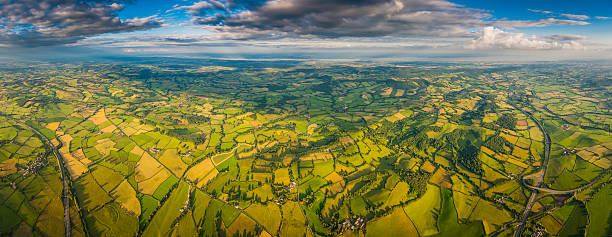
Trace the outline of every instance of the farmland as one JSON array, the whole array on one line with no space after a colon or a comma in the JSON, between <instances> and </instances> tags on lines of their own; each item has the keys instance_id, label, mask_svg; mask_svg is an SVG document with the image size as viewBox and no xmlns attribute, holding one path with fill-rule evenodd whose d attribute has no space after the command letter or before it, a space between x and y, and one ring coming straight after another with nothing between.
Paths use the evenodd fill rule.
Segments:
<instances>
[{"instance_id":1,"label":"farmland","mask_svg":"<svg viewBox=\"0 0 612 237\"><path fill-rule=\"evenodd\" d=\"M24 233L58 237L67 231L76 236L235 236L330 236L339 235L376 236L393 235L416 236L486 235L513 236L533 192L538 195L524 225L523 234L611 236L609 204L612 158L612 68L600 65L536 65L381 63L340 64L331 62L208 60L174 59L162 62L128 64L53 64L0 66L0 235L20 236ZM51 146L55 146L66 170L69 203L63 203L62 172ZM547 167L538 191L533 191L543 167ZM547 163L543 156L549 147L551 152ZM64 220L70 220L69 230L64 228ZM550 137L550 147L545 146L546 137Z\"/></svg>"}]
</instances>

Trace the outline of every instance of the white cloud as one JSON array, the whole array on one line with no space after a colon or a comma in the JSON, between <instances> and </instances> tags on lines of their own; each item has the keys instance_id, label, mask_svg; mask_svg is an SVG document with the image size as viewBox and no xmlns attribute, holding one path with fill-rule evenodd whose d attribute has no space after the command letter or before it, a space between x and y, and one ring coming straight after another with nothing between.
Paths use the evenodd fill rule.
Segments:
<instances>
[{"instance_id":1,"label":"white cloud","mask_svg":"<svg viewBox=\"0 0 612 237\"><path fill-rule=\"evenodd\" d=\"M543 38L539 38L534 35L529 35L522 33L507 32L494 27L486 27L480 32L480 36L472 41L470 45L466 46L466 48L473 49L513 49L536 50L568 49L574 50L581 49L586 49L579 41L585 39L585 37L569 35L556 35Z\"/></svg>"},{"instance_id":2,"label":"white cloud","mask_svg":"<svg viewBox=\"0 0 612 237\"><path fill-rule=\"evenodd\" d=\"M554 12L550 11L541 10L533 9L528 9L528 11L539 13L547 14L551 14Z\"/></svg>"},{"instance_id":3,"label":"white cloud","mask_svg":"<svg viewBox=\"0 0 612 237\"><path fill-rule=\"evenodd\" d=\"M590 19L590 17L586 15L570 14L560 14L560 16L565 17L571 19L582 20L586 20Z\"/></svg>"}]
</instances>

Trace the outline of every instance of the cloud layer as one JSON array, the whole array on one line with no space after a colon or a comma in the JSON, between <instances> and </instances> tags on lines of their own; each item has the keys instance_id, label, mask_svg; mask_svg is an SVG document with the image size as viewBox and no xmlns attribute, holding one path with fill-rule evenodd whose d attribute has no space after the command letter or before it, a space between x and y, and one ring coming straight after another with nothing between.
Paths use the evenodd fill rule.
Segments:
<instances>
[{"instance_id":1,"label":"cloud layer","mask_svg":"<svg viewBox=\"0 0 612 237\"><path fill-rule=\"evenodd\" d=\"M193 16L192 22L205 26L211 31L230 39L275 38L289 37L310 38L373 37L431 38L462 38L467 39L477 37L470 29L494 26L510 29L525 27L543 27L553 25L588 25L587 16L566 14L565 19L549 18L534 20L495 20L487 11L465 7L445 0L366 0L360 1L344 0L204 0L189 6L178 6L173 10L185 10ZM529 10L546 14L553 14L549 11Z\"/></svg>"},{"instance_id":2,"label":"cloud layer","mask_svg":"<svg viewBox=\"0 0 612 237\"><path fill-rule=\"evenodd\" d=\"M198 24L213 26L212 29L219 32L235 32L239 37L262 36L289 36L334 38L335 37L357 37L398 36L447 36L466 35L464 28L469 25L479 24L482 18L491 17L483 11L468 8L443 0L365 0L361 1L341 0L286 0L256 1L234 0L222 3L215 1L206 1L179 8L188 9L194 16L193 21Z\"/></svg>"},{"instance_id":3,"label":"cloud layer","mask_svg":"<svg viewBox=\"0 0 612 237\"><path fill-rule=\"evenodd\" d=\"M116 13L124 8L121 1L90 0L21 0L17 1L7 0L0 0L0 40L6 45L14 45L30 47L35 46L55 45L73 43L88 36L97 35L105 33L125 32L149 29L162 26L162 22L154 17L138 18L120 20Z\"/></svg>"},{"instance_id":4,"label":"cloud layer","mask_svg":"<svg viewBox=\"0 0 612 237\"><path fill-rule=\"evenodd\" d=\"M497 28L491 27L486 27L481 31L481 35L466 47L470 49L522 49L526 50L531 49L545 50L562 49L571 49L573 50L586 48L578 41L586 39L585 37L572 35L555 35L544 38L539 38L522 33L507 32Z\"/></svg>"}]
</instances>

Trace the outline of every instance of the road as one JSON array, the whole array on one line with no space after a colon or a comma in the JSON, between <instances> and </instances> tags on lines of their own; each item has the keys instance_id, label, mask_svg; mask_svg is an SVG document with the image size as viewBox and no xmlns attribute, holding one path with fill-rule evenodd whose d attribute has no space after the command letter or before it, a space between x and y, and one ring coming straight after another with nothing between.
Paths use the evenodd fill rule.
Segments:
<instances>
[{"instance_id":1,"label":"road","mask_svg":"<svg viewBox=\"0 0 612 237\"><path fill-rule=\"evenodd\" d=\"M544 152L544 161L542 164L542 169L539 177L536 178L534 188L539 188L543 182L545 175L547 167L550 154L550 138L546 131L539 121L529 112L523 111L523 113L527 114L538 126L540 130L543 134L545 147ZM527 204L523 213L521 217L521 221L514 235L515 237L519 237L523 230L528 216L536 200L538 192L538 189L534 189Z\"/></svg>"},{"instance_id":2,"label":"road","mask_svg":"<svg viewBox=\"0 0 612 237\"><path fill-rule=\"evenodd\" d=\"M6 117L11 119L17 123L29 129L33 132L40 136L51 149L56 157L62 174L63 186L62 196L63 196L64 213L65 229L65 236L70 237L70 220L69 209L68 188L66 174L66 169L65 171L63 160L60 154L57 149L49 140L49 139L37 130L28 125L9 116L3 115Z\"/></svg>"},{"instance_id":3,"label":"road","mask_svg":"<svg viewBox=\"0 0 612 237\"><path fill-rule=\"evenodd\" d=\"M552 189L533 186L523 182L525 186L531 189L540 191L547 194L554 194L559 195L575 193L583 190L590 187L608 174L609 174L610 170L605 171L607 172L602 172L599 176L594 179L590 183L580 187L568 190L558 190Z\"/></svg>"}]
</instances>

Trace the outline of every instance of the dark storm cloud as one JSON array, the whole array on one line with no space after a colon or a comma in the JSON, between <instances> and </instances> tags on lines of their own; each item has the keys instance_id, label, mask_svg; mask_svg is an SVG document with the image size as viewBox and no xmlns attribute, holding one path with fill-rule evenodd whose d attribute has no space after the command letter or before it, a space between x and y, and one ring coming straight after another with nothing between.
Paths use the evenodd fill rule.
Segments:
<instances>
[{"instance_id":1,"label":"dark storm cloud","mask_svg":"<svg viewBox=\"0 0 612 237\"><path fill-rule=\"evenodd\" d=\"M489 14L479 10L467 8L444 0L364 0L360 1L348 0L278 0L270 1L232 0L223 3L228 11L218 11L211 14L194 14L194 22L199 24L215 26L214 29L223 32L236 32L239 36L278 35L329 37L370 37L391 35L404 36L419 36L423 35L438 36L458 35L465 34L464 28L469 25L474 25L480 22L482 18L489 17ZM207 11L198 11L204 13Z\"/></svg>"},{"instance_id":2,"label":"dark storm cloud","mask_svg":"<svg viewBox=\"0 0 612 237\"><path fill-rule=\"evenodd\" d=\"M115 14L123 8L123 4L129 1L91 0L0 0L0 41L5 45L17 45L27 47L66 44L75 42L86 37L105 33L126 32L160 27L162 23L154 17L140 18L122 20Z\"/></svg>"},{"instance_id":3,"label":"dark storm cloud","mask_svg":"<svg viewBox=\"0 0 612 237\"><path fill-rule=\"evenodd\" d=\"M587 22L572 20L561 20L553 18L537 20L494 20L488 12L482 10L469 8L443 0L277 0L269 0L265 1L257 0L215 0L198 2L191 6L180 7L192 13L194 23L208 26L212 30L218 33L223 33L230 38L243 38L296 36L305 38L368 37L393 36L418 38L423 37L474 37L473 31L467 29L481 28L494 25L498 25L509 28L518 27L538 27L562 24L577 25L588 24Z\"/></svg>"}]
</instances>

